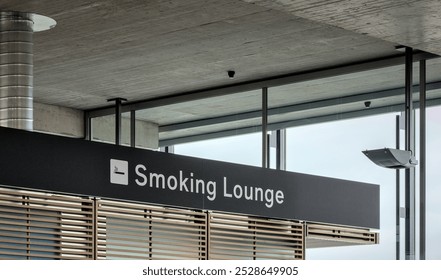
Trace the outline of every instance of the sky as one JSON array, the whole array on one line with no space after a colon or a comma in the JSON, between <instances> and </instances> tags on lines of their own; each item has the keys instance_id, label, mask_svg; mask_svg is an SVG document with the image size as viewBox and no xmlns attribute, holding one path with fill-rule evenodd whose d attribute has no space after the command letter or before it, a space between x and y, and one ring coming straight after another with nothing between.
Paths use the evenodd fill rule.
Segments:
<instances>
[{"instance_id":1,"label":"sky","mask_svg":"<svg viewBox=\"0 0 441 280\"><path fill-rule=\"evenodd\" d=\"M306 259L360 259L364 260L373 259L395 259L395 244L396 239L395 222L395 171L379 167L366 158L361 151L368 149L377 149L386 147L395 148L395 113L386 114L347 120L342 120L287 129L287 170L297 172L343 179L376 184L380 185L380 244L376 245L310 249L306 251ZM441 178L437 175L441 161L441 107L431 107L427 111L427 237L426 258L441 260L441 207L439 203L441 195ZM179 154L256 166L261 166L261 133L256 133L176 145L175 153ZM404 258L404 220L401 218L401 254ZM404 206L404 190L402 186L401 195L401 206ZM403 170L400 177L404 178Z\"/></svg>"}]
</instances>

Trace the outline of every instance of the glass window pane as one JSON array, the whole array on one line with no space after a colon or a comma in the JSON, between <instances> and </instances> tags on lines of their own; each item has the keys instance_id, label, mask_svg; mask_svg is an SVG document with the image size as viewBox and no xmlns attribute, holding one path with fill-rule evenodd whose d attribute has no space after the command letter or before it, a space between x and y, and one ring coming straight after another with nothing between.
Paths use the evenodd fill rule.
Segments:
<instances>
[{"instance_id":1,"label":"glass window pane","mask_svg":"<svg viewBox=\"0 0 441 280\"><path fill-rule=\"evenodd\" d=\"M175 145L175 153L177 154L198 157L202 158L249 165L254 166L261 166L261 133L254 133L252 134L248 134L236 136L215 139L189 143L177 145Z\"/></svg>"},{"instance_id":2,"label":"glass window pane","mask_svg":"<svg viewBox=\"0 0 441 280\"><path fill-rule=\"evenodd\" d=\"M287 169L291 171L364 182L380 185L380 211L381 215L380 244L371 246L354 246L334 248L313 249L307 250L306 259L395 259L395 171L382 168L375 165L362 154L362 150L395 146L395 113L341 121L338 121L292 128L287 130Z\"/></svg>"},{"instance_id":3,"label":"glass window pane","mask_svg":"<svg viewBox=\"0 0 441 280\"><path fill-rule=\"evenodd\" d=\"M426 158L426 196L427 200L426 205L426 258L441 260L441 242L440 238L441 234L441 208L440 204L441 192L441 182L439 174L441 165L441 106L429 107L427 110L427 114L426 118L427 122L427 145L426 149L427 153Z\"/></svg>"}]
</instances>

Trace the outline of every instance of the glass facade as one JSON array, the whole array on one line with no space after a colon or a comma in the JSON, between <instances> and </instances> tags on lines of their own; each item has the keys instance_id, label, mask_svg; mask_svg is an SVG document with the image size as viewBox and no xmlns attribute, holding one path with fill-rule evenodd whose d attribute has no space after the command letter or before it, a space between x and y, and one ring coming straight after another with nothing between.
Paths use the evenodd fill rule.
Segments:
<instances>
[{"instance_id":1,"label":"glass facade","mask_svg":"<svg viewBox=\"0 0 441 280\"><path fill-rule=\"evenodd\" d=\"M395 114L382 115L346 120L287 129L287 170L292 171L376 184L380 184L380 244L373 246L330 248L308 250L306 259L395 259L395 171L379 167L366 158L361 151L368 149L375 149L381 147L395 147Z\"/></svg>"},{"instance_id":2,"label":"glass facade","mask_svg":"<svg viewBox=\"0 0 441 280\"><path fill-rule=\"evenodd\" d=\"M395 259L396 235L396 171L377 167L362 154L363 150L379 149L384 147L395 148L396 136L396 117L404 108L404 64L383 68L323 77L307 78L298 82L266 88L268 92L268 133L269 166L274 169L277 165L275 154L280 149L271 137L277 131L284 130L283 167L289 171L356 181L380 185L381 242L375 246L310 249L306 255L306 259ZM216 95L196 100L182 100L172 104L166 102L160 105L137 110L135 120L129 111L121 114L121 146L151 147L146 139L151 133L153 123L153 133L164 146L172 146L176 154L262 167L262 129L265 123L262 117L262 89L248 89L240 92ZM427 259L441 259L441 243L438 237L441 233L441 226L437 225L441 217L441 208L437 203L441 194L437 173L440 165L441 121L441 87L438 81L438 73L441 69L440 58L428 61L427 87L428 91L427 128ZM91 118L91 140L109 143L115 143L115 114ZM404 259L404 219L400 219L400 255ZM400 171L401 183L400 207L404 207L404 171ZM113 230L108 234L109 240L122 238L124 231ZM109 218L106 226L118 228L122 220L118 218ZM419 117L416 109L416 156L419 156L418 122ZM117 251L126 247L125 241L106 248ZM418 65L414 63L414 84L418 83ZM5 236L0 245L13 241L15 237ZM400 130L401 149L404 148L404 132ZM9 248L11 252L23 250L19 245ZM416 170L416 187L418 191L419 166ZM20 229L20 225L13 224L10 229ZM415 107L418 107L415 88ZM419 212L416 208L417 225ZM420 235L417 227L416 238ZM149 250L159 250L150 246ZM136 227L132 230L138 234ZM50 236L52 232L44 232ZM44 222L52 223L51 219Z\"/></svg>"},{"instance_id":3,"label":"glass facade","mask_svg":"<svg viewBox=\"0 0 441 280\"><path fill-rule=\"evenodd\" d=\"M386 169L377 166L371 162L362 154L362 150L386 147L395 147L396 113L390 113L352 119L328 122L311 125L300 126L287 129L286 152L287 170L290 171L371 183L380 185L381 211L380 245L366 246L312 249L307 251L305 259L395 259L396 234L395 215L396 179L394 170ZM440 187L441 182L437 173L441 164L440 154L441 132L441 106L427 108L427 214L426 245L427 259L441 259L441 243L439 239L441 228L438 222L441 218L441 209L438 202L441 195ZM207 158L232 162L259 165L260 161L259 154L261 147L260 134L249 134L232 138L218 139L185 144L175 146L176 153ZM401 257L404 253L404 219L401 219ZM401 208L404 204L403 183L404 171L401 171ZM416 110L416 130L418 136L419 126L418 119L419 110ZM418 170L417 166L416 188L418 194ZM403 131L401 131L401 145L403 146ZM417 228L417 241L420 236ZM417 224L419 223L417 208ZM234 143L234 147L229 146ZM231 153L227 151L236 151Z\"/></svg>"}]
</instances>

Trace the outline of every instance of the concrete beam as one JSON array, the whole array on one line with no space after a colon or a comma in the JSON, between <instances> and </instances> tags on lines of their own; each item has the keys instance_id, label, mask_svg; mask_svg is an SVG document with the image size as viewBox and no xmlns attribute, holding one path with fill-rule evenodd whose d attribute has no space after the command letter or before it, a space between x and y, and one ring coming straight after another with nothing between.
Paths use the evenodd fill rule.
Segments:
<instances>
[{"instance_id":1,"label":"concrete beam","mask_svg":"<svg viewBox=\"0 0 441 280\"><path fill-rule=\"evenodd\" d=\"M61 135L71 137L80 138L84 138L84 113L82 110L78 110L65 107L58 106L34 102L34 108L33 112L34 120L34 131L53 134Z\"/></svg>"}]
</instances>

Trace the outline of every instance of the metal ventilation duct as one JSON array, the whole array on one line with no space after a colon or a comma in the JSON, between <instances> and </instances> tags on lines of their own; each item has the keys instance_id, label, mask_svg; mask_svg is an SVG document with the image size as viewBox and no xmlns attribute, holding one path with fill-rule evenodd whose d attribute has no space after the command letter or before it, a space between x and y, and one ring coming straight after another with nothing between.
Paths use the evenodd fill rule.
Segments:
<instances>
[{"instance_id":1,"label":"metal ventilation duct","mask_svg":"<svg viewBox=\"0 0 441 280\"><path fill-rule=\"evenodd\" d=\"M27 130L33 130L33 35L34 31L41 31L49 29L55 26L55 21L46 17L30 13L4 12L0 11L0 126L3 126Z\"/></svg>"}]
</instances>

